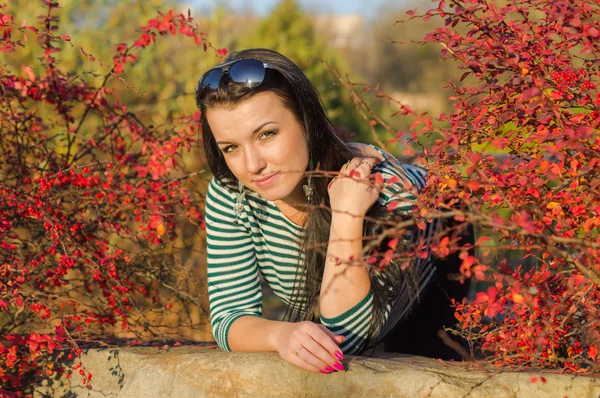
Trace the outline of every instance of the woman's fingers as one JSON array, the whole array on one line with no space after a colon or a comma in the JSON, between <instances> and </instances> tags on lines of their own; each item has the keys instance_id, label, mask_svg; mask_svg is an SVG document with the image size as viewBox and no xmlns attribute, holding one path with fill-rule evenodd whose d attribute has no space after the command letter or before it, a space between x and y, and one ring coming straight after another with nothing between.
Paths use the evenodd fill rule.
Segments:
<instances>
[{"instance_id":1,"label":"woman's fingers","mask_svg":"<svg viewBox=\"0 0 600 398\"><path fill-rule=\"evenodd\" d=\"M332 179L329 184L328 189L332 211L342 214L364 216L368 211L377 199L383 187L382 184L378 184L369 178L374 166L380 163L380 159L373 157L355 157L341 168L339 175Z\"/></svg>"},{"instance_id":2,"label":"woman's fingers","mask_svg":"<svg viewBox=\"0 0 600 398\"><path fill-rule=\"evenodd\" d=\"M288 362L301 368L311 372L318 372L324 368L312 365L309 361L305 360L309 356L313 356L305 349L301 349L296 353L292 353L290 357L288 358Z\"/></svg>"},{"instance_id":3,"label":"woman's fingers","mask_svg":"<svg viewBox=\"0 0 600 398\"><path fill-rule=\"evenodd\" d=\"M335 181L341 178L348 177L354 180L366 180L370 175L372 170L375 166L381 162L381 160L377 158L373 157L356 157L351 160L342 166L338 176L334 177L329 183L328 190L332 186Z\"/></svg>"},{"instance_id":4,"label":"woman's fingers","mask_svg":"<svg viewBox=\"0 0 600 398\"><path fill-rule=\"evenodd\" d=\"M343 366L340 361L343 357L342 353L336 342L336 336L324 326L309 322L303 322L294 330L290 343L290 347L286 356L287 361L309 371L314 372L328 373L334 370L343 370Z\"/></svg>"},{"instance_id":5,"label":"woman's fingers","mask_svg":"<svg viewBox=\"0 0 600 398\"><path fill-rule=\"evenodd\" d=\"M359 165L355 170L360 172L360 178L366 178L370 175L372 170L379 162L377 159L373 158L364 158Z\"/></svg>"},{"instance_id":6,"label":"woman's fingers","mask_svg":"<svg viewBox=\"0 0 600 398\"><path fill-rule=\"evenodd\" d=\"M318 356L323 354L324 349L309 338L301 343L303 347L299 352L297 356L302 360L312 367L318 370L324 369L329 366L328 361L322 359ZM327 354L325 351L325 357Z\"/></svg>"},{"instance_id":7,"label":"woman's fingers","mask_svg":"<svg viewBox=\"0 0 600 398\"><path fill-rule=\"evenodd\" d=\"M363 179L367 178L371 171L380 161L379 159L372 157L356 157L344 165L340 171L340 175Z\"/></svg>"},{"instance_id":8,"label":"woman's fingers","mask_svg":"<svg viewBox=\"0 0 600 398\"><path fill-rule=\"evenodd\" d=\"M345 164L342 167L340 171L340 175L349 176L350 172L360 165L359 164L362 160L363 159L359 157L355 157Z\"/></svg>"},{"instance_id":9,"label":"woman's fingers","mask_svg":"<svg viewBox=\"0 0 600 398\"><path fill-rule=\"evenodd\" d=\"M326 326L322 325L317 325L321 330L328 338L323 338L322 343L323 347L335 357L339 359L340 354L342 354L341 350L338 345L342 343L345 339L345 336L337 335L330 331Z\"/></svg>"},{"instance_id":10,"label":"woman's fingers","mask_svg":"<svg viewBox=\"0 0 600 398\"><path fill-rule=\"evenodd\" d=\"M315 339L323 348L329 354L329 358L335 362L329 362L329 365L337 370L345 370L342 364L340 361L344 358L343 353L339 345L345 340L345 336L341 335L336 335L332 332L324 325L316 325L320 330Z\"/></svg>"},{"instance_id":11,"label":"woman's fingers","mask_svg":"<svg viewBox=\"0 0 600 398\"><path fill-rule=\"evenodd\" d=\"M330 352L321 345L327 341L322 340L324 339L316 340L311 336L309 335L301 343L312 356L307 355L303 358L312 365L324 369L328 366L333 367L338 360L335 356L335 354ZM325 340L332 340L328 337L325 337Z\"/></svg>"}]
</instances>

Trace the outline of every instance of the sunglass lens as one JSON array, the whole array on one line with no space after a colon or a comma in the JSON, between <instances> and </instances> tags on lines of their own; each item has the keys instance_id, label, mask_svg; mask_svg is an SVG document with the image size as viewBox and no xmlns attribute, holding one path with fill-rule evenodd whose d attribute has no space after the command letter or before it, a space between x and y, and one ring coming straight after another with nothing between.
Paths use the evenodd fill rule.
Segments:
<instances>
[{"instance_id":1,"label":"sunglass lens","mask_svg":"<svg viewBox=\"0 0 600 398\"><path fill-rule=\"evenodd\" d=\"M234 82L242 84L250 88L254 88L263 82L265 75L265 68L262 61L251 59L244 59L232 65L229 71L229 76Z\"/></svg>"},{"instance_id":2,"label":"sunglass lens","mask_svg":"<svg viewBox=\"0 0 600 398\"><path fill-rule=\"evenodd\" d=\"M223 74L222 73L221 69L213 69L209 71L208 71L204 78L201 86L204 88L217 89L218 87Z\"/></svg>"}]
</instances>

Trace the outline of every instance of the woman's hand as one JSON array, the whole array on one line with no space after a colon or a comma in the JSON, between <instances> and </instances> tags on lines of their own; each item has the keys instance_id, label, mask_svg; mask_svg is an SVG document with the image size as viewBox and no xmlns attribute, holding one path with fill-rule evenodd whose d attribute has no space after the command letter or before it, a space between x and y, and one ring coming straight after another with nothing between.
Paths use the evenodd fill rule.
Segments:
<instances>
[{"instance_id":1,"label":"woman's hand","mask_svg":"<svg viewBox=\"0 0 600 398\"><path fill-rule=\"evenodd\" d=\"M334 214L347 214L361 217L365 215L377 199L382 188L381 184L377 184L374 180L368 178L373 167L382 161L374 157L355 157L341 168L339 175L334 178L330 183L328 189L331 209Z\"/></svg>"},{"instance_id":2,"label":"woman's hand","mask_svg":"<svg viewBox=\"0 0 600 398\"><path fill-rule=\"evenodd\" d=\"M290 323L283 329L276 342L278 351L282 358L288 362L299 367L312 372L330 373L336 370L344 370L343 366L340 361L344 357L338 345L344 340L344 336L336 336L324 326L308 321L302 322Z\"/></svg>"}]
</instances>

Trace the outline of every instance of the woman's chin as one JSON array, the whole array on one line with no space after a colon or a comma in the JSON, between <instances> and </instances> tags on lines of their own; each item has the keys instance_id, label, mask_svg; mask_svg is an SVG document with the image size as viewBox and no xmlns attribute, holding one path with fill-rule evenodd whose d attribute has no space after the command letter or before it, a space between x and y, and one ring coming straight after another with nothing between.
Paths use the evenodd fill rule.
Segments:
<instances>
[{"instance_id":1,"label":"woman's chin","mask_svg":"<svg viewBox=\"0 0 600 398\"><path fill-rule=\"evenodd\" d=\"M290 199L294 194L295 190L299 190L297 185L302 181L296 182L298 181L287 181L282 178L276 178L275 181L267 186L261 186L255 183L251 185L251 188L261 197L266 200L273 201L273 202L283 200ZM295 185L290 186L290 183L295 184Z\"/></svg>"},{"instance_id":2,"label":"woman's chin","mask_svg":"<svg viewBox=\"0 0 600 398\"><path fill-rule=\"evenodd\" d=\"M287 196L276 191L279 191L277 190L261 189L257 189L255 192L264 199L270 201L277 201L282 199Z\"/></svg>"},{"instance_id":3,"label":"woman's chin","mask_svg":"<svg viewBox=\"0 0 600 398\"><path fill-rule=\"evenodd\" d=\"M266 188L255 187L255 192L261 197L266 200L273 202L283 200L290 197L293 190L289 189L282 189L285 187L278 187L272 186L274 187Z\"/></svg>"}]
</instances>

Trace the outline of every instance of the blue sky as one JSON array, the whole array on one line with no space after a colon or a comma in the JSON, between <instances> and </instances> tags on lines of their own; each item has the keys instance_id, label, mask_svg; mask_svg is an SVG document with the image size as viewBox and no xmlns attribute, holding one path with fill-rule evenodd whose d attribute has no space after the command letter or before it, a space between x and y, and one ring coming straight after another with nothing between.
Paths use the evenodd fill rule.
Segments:
<instances>
[{"instance_id":1,"label":"blue sky","mask_svg":"<svg viewBox=\"0 0 600 398\"><path fill-rule=\"evenodd\" d=\"M373 17L380 5L388 3L392 0L298 0L299 4L306 10L311 12L318 11L319 13L343 15L344 14L361 14L368 18ZM201 11L213 9L218 4L228 4L235 9L243 9L247 7L252 9L259 15L264 16L268 14L278 2L278 0L191 0L191 3L197 7L197 11ZM392 2L398 6L406 2L401 0L397 0Z\"/></svg>"}]
</instances>

